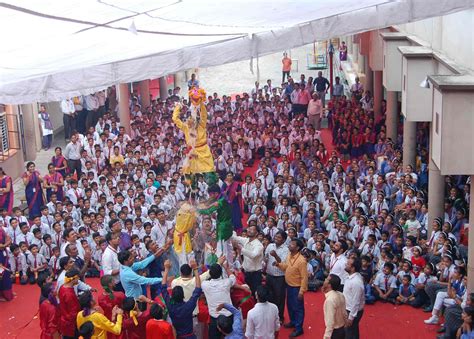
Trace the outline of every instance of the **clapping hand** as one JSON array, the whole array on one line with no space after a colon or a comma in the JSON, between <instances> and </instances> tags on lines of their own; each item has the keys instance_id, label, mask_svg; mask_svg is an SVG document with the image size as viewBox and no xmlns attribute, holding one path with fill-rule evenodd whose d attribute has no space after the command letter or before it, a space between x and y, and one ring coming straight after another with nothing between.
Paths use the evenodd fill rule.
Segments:
<instances>
[{"instance_id":1,"label":"clapping hand","mask_svg":"<svg viewBox=\"0 0 474 339\"><path fill-rule=\"evenodd\" d=\"M112 310L112 317L114 317L116 315L123 314L123 310L116 305L115 305L113 309Z\"/></svg>"}]
</instances>

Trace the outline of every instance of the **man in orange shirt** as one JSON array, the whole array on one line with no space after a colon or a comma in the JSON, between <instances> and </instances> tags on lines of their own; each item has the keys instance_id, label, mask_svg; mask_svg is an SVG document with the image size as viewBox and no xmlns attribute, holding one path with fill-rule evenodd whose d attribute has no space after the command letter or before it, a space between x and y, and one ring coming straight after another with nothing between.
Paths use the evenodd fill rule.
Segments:
<instances>
[{"instance_id":1,"label":"man in orange shirt","mask_svg":"<svg viewBox=\"0 0 474 339\"><path fill-rule=\"evenodd\" d=\"M275 259L273 265L285 272L285 280L287 284L287 303L288 313L290 317L290 322L282 325L287 328L294 328L294 331L290 335L290 337L297 337L303 334L304 311L304 294L307 290L308 284L308 280L307 263L305 257L300 253L304 246L300 239L292 239L288 247L290 254L284 263L276 254L273 255Z\"/></svg>"},{"instance_id":2,"label":"man in orange shirt","mask_svg":"<svg viewBox=\"0 0 474 339\"><path fill-rule=\"evenodd\" d=\"M282 83L286 82L285 81L285 74L288 79L290 76L291 67L292 63L291 58L289 58L286 52L284 54L283 52L282 67Z\"/></svg>"}]
</instances>

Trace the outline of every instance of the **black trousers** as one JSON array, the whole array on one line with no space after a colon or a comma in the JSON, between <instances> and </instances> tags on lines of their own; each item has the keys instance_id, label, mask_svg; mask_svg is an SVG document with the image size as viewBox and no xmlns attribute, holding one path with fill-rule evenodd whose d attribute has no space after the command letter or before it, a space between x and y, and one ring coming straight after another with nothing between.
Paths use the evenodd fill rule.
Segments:
<instances>
[{"instance_id":1,"label":"black trousers","mask_svg":"<svg viewBox=\"0 0 474 339\"><path fill-rule=\"evenodd\" d=\"M455 305L446 308L444 313L446 334L444 334L444 338L455 338L458 329L462 326L463 322L462 317L462 309L459 305Z\"/></svg>"},{"instance_id":2,"label":"black trousers","mask_svg":"<svg viewBox=\"0 0 474 339\"><path fill-rule=\"evenodd\" d=\"M331 336L331 339L345 339L345 329L344 327L340 327L342 328L334 329L332 334Z\"/></svg>"},{"instance_id":3,"label":"black trousers","mask_svg":"<svg viewBox=\"0 0 474 339\"><path fill-rule=\"evenodd\" d=\"M353 320L352 325L349 327L345 328L345 338L348 339L359 339L359 324L361 319L363 315L363 310L362 310L358 312L356 316Z\"/></svg>"},{"instance_id":4,"label":"black trousers","mask_svg":"<svg viewBox=\"0 0 474 339\"><path fill-rule=\"evenodd\" d=\"M74 172L75 170L77 173L77 178L78 182L80 180L81 172L81 161L79 160L68 160L67 162L69 171L73 176Z\"/></svg>"},{"instance_id":5,"label":"black trousers","mask_svg":"<svg viewBox=\"0 0 474 339\"><path fill-rule=\"evenodd\" d=\"M285 81L285 75L287 79L288 78L290 77L290 71L282 71L282 83L286 82Z\"/></svg>"},{"instance_id":6,"label":"black trousers","mask_svg":"<svg viewBox=\"0 0 474 339\"><path fill-rule=\"evenodd\" d=\"M270 302L274 303L279 309L279 319L283 322L284 316L284 312L286 296L286 284L284 276L273 276L267 274L266 279L266 285L270 291L271 295Z\"/></svg>"},{"instance_id":7,"label":"black trousers","mask_svg":"<svg viewBox=\"0 0 474 339\"><path fill-rule=\"evenodd\" d=\"M252 294L255 298L255 293L258 286L262 285L262 272L260 269L259 271L249 272L245 272L245 281L251 290Z\"/></svg>"},{"instance_id":8,"label":"black trousers","mask_svg":"<svg viewBox=\"0 0 474 339\"><path fill-rule=\"evenodd\" d=\"M65 139L70 139L71 133L72 131L76 129L76 117L68 114L63 114L63 123L64 127Z\"/></svg>"}]
</instances>

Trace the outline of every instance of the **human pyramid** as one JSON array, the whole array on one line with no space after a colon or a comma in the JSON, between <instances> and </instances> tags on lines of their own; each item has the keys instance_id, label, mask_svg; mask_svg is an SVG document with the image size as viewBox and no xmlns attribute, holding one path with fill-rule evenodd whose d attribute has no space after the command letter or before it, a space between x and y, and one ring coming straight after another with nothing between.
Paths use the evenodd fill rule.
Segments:
<instances>
[{"instance_id":1,"label":"human pyramid","mask_svg":"<svg viewBox=\"0 0 474 339\"><path fill-rule=\"evenodd\" d=\"M442 308L462 323L461 311L474 297L466 292L467 224L470 182L464 177L448 177L444 216L429 216L427 197L427 126L419 124L417 166L401 167L400 141L386 138L384 103L381 117L374 117L372 95L358 83L349 97L335 94L326 104L321 96L328 88L320 73L315 79L302 75L299 81L290 77L277 89L269 79L263 88L257 82L248 94L221 97L216 93L208 97L195 78L190 82L188 99L181 98L177 87L167 100L154 100L142 110L138 94L131 97L131 134L127 134L108 105L84 131L73 131L66 149L56 148L46 175L42 175L31 162L23 176L29 216L13 205L12 179L0 170L0 276L1 300L14 302L14 284L36 284L41 287L40 314L42 338L90 338L167 338L276 337L281 325L292 329L292 338L304 334L304 293L323 289L327 302L341 302L344 311L332 321L326 318L325 338L357 338L364 305L381 301L421 307L433 314L427 323L439 323ZM320 118L327 117L335 149L329 153L321 139ZM101 291L90 287L94 277L100 278ZM433 224L433 231L428 237L427 224ZM290 318L285 319L285 304Z\"/></svg>"}]
</instances>

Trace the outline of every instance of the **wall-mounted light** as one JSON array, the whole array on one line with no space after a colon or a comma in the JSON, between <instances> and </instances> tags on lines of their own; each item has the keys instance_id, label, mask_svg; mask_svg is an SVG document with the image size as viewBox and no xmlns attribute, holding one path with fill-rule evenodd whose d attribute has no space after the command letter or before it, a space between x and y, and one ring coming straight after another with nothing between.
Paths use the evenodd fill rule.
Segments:
<instances>
[{"instance_id":1,"label":"wall-mounted light","mask_svg":"<svg viewBox=\"0 0 474 339\"><path fill-rule=\"evenodd\" d=\"M430 87L429 80L428 82L428 77L424 77L426 78L421 82L419 86L422 88L424 88L429 89Z\"/></svg>"}]
</instances>

